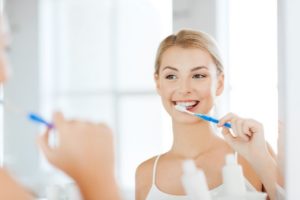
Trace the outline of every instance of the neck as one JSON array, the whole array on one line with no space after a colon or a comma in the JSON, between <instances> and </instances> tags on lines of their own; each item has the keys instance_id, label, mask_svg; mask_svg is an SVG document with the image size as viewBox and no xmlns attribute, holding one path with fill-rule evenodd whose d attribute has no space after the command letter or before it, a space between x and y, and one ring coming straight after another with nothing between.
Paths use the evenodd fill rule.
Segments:
<instances>
[{"instance_id":1,"label":"neck","mask_svg":"<svg viewBox=\"0 0 300 200\"><path fill-rule=\"evenodd\" d=\"M181 157L194 159L204 153L209 151L213 146L214 142L220 139L214 132L212 127L210 123L205 122L201 121L199 123L191 124L178 123L173 121L173 129L174 139L172 147L171 152Z\"/></svg>"}]
</instances>

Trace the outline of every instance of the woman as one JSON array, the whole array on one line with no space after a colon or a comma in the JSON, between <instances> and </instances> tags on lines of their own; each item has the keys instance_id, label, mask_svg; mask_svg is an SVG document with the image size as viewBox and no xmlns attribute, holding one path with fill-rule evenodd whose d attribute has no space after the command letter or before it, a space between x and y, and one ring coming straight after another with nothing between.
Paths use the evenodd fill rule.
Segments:
<instances>
[{"instance_id":1,"label":"woman","mask_svg":"<svg viewBox=\"0 0 300 200\"><path fill-rule=\"evenodd\" d=\"M263 131L261 125L253 120L242 119L232 114L229 114L222 118L219 125L220 127L226 122L232 123L232 130L237 137L232 137L232 133L227 129L223 127L223 132L227 141L217 136L215 130L209 122L204 121L175 109L175 105L180 105L186 107L189 111L197 113L207 114L211 113L215 103L216 98L222 94L224 87L224 79L223 66L217 46L212 38L208 35L204 33L190 30L183 30L175 34L169 36L162 41L158 49L155 65L155 70L154 77L158 94L160 95L164 107L172 119L173 135L173 144L170 150L162 154L149 159L144 162L137 168L136 175L136 200L158 200L162 199L179 200L183 200L188 199L181 184L182 168L182 161L186 159L193 159L198 167L202 169L205 173L209 189L211 190L212 196L218 194L222 189L222 179L221 170L225 162L225 155L231 153L238 152L238 162L242 165L245 177L245 182L248 190L252 190L263 191L265 187L271 197L273 194L273 187L269 187L273 179L265 179L263 171L265 166L257 166L255 156L257 152L267 157L273 165L273 160L263 137Z\"/></svg>"}]
</instances>

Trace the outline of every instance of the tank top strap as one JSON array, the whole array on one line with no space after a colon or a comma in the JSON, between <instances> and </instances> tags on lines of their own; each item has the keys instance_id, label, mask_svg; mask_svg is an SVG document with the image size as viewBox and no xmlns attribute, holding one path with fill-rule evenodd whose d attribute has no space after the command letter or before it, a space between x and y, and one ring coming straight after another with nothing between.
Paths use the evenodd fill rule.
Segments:
<instances>
[{"instance_id":1,"label":"tank top strap","mask_svg":"<svg viewBox=\"0 0 300 200\"><path fill-rule=\"evenodd\" d=\"M155 185L156 179L156 170L158 161L160 157L160 155L158 155L155 160L154 162L153 169L152 180L152 184Z\"/></svg>"}]
</instances>

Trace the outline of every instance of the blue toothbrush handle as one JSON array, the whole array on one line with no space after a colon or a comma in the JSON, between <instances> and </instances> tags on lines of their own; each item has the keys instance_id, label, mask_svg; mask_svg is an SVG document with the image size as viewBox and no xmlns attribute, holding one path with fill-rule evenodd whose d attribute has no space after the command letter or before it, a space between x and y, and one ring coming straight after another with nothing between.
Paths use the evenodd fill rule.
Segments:
<instances>
[{"instance_id":1,"label":"blue toothbrush handle","mask_svg":"<svg viewBox=\"0 0 300 200\"><path fill-rule=\"evenodd\" d=\"M199 117L207 121L212 122L218 124L219 122L220 121L212 117L204 115L196 115ZM223 125L226 126L224 127L231 128L231 124L227 122Z\"/></svg>"},{"instance_id":2,"label":"blue toothbrush handle","mask_svg":"<svg viewBox=\"0 0 300 200\"><path fill-rule=\"evenodd\" d=\"M230 128L231 128L231 124L226 122L224 125L225 127Z\"/></svg>"},{"instance_id":3,"label":"blue toothbrush handle","mask_svg":"<svg viewBox=\"0 0 300 200\"><path fill-rule=\"evenodd\" d=\"M29 112L28 117L31 121L33 121L46 125L49 129L50 127L50 129L54 127L54 125L50 123L49 123L43 119L43 118L38 115L34 113L30 113Z\"/></svg>"}]
</instances>

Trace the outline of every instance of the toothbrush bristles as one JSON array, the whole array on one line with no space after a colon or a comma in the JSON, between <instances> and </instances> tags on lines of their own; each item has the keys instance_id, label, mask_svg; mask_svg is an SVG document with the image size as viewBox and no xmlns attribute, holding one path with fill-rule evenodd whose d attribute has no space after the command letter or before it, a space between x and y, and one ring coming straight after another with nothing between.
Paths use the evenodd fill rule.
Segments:
<instances>
[{"instance_id":1,"label":"toothbrush bristles","mask_svg":"<svg viewBox=\"0 0 300 200\"><path fill-rule=\"evenodd\" d=\"M180 105L176 105L175 108L176 109L179 111L184 112L186 111L186 108L184 106Z\"/></svg>"},{"instance_id":2,"label":"toothbrush bristles","mask_svg":"<svg viewBox=\"0 0 300 200\"><path fill-rule=\"evenodd\" d=\"M190 110L187 110L185 106L179 105L175 105L175 109L179 111L184 112L189 114L194 115L194 113L189 111Z\"/></svg>"}]
</instances>

